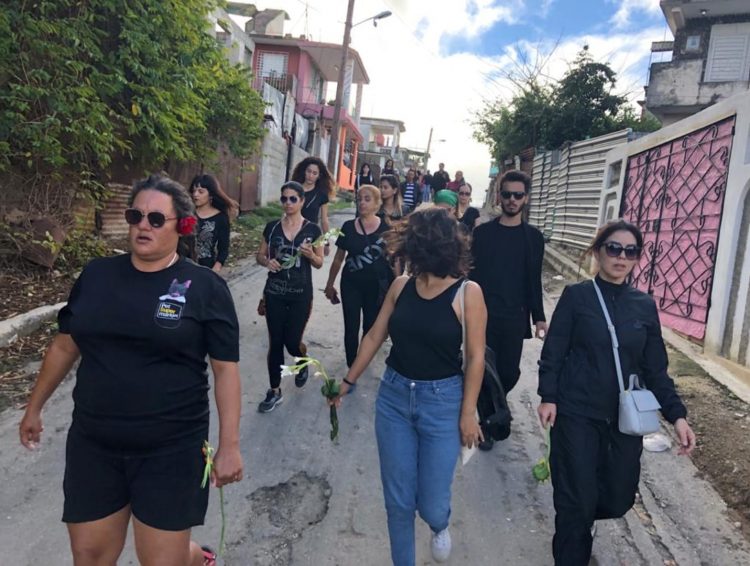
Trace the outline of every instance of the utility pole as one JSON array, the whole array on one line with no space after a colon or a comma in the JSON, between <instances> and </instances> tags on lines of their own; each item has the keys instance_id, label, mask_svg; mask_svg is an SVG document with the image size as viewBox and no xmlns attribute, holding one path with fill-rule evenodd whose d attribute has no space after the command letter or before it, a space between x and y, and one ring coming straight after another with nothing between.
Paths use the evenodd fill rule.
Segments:
<instances>
[{"instance_id":1,"label":"utility pole","mask_svg":"<svg viewBox=\"0 0 750 566\"><path fill-rule=\"evenodd\" d=\"M350 41L354 6L355 0L349 0L348 5L344 36L342 48L342 56L339 71L331 134L330 138L327 165L330 172L336 180L338 175L337 160L337 152L339 140L339 133L341 121L341 111L343 95L345 77L348 55L348 49Z\"/></svg>"},{"instance_id":2,"label":"utility pole","mask_svg":"<svg viewBox=\"0 0 750 566\"><path fill-rule=\"evenodd\" d=\"M426 150L424 163L425 175L428 169L428 164L430 156L430 150L433 132L433 128L431 127L428 139L427 149Z\"/></svg>"}]
</instances>

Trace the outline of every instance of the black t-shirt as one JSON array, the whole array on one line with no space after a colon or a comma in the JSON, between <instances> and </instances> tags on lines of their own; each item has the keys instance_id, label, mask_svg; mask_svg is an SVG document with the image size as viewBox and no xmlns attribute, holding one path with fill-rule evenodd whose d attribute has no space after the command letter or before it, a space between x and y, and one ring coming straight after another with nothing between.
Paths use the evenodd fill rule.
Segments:
<instances>
[{"instance_id":1,"label":"black t-shirt","mask_svg":"<svg viewBox=\"0 0 750 566\"><path fill-rule=\"evenodd\" d=\"M473 231L477 218L479 218L480 214L479 210L474 207L468 207L465 212L463 216L458 220L465 225L469 232Z\"/></svg>"},{"instance_id":2,"label":"black t-shirt","mask_svg":"<svg viewBox=\"0 0 750 566\"><path fill-rule=\"evenodd\" d=\"M308 259L301 255L292 266L275 273L269 271L264 293L271 295L284 296L290 298L308 299L312 297L312 276L311 265ZM307 241L311 243L320 237L322 233L318 225L310 221L305 221L300 230L291 241L285 236L280 219L267 223L264 230L263 236L268 246L269 259L275 259L282 264L289 258L297 254L301 245Z\"/></svg>"},{"instance_id":3,"label":"black t-shirt","mask_svg":"<svg viewBox=\"0 0 750 566\"><path fill-rule=\"evenodd\" d=\"M432 181L431 188L436 192L445 189L449 178L447 172L443 171L436 171L432 176Z\"/></svg>"},{"instance_id":4,"label":"black t-shirt","mask_svg":"<svg viewBox=\"0 0 750 566\"><path fill-rule=\"evenodd\" d=\"M383 219L376 230L366 236L357 232L356 227L357 221L350 220L343 223L342 230L344 235L339 237L336 242L337 247L346 251L347 255L343 268L342 277L354 281L368 281L387 273L390 269L386 253L386 245L382 235L390 228Z\"/></svg>"},{"instance_id":5,"label":"black t-shirt","mask_svg":"<svg viewBox=\"0 0 750 566\"><path fill-rule=\"evenodd\" d=\"M198 219L198 227L196 237L196 257L199 264L208 267L212 267L217 261L223 265L225 264L228 256L230 233L230 226L229 219L226 213L220 212L210 217Z\"/></svg>"},{"instance_id":6,"label":"black t-shirt","mask_svg":"<svg viewBox=\"0 0 750 566\"><path fill-rule=\"evenodd\" d=\"M470 278L479 284L483 291L489 315L497 317L514 316L526 312L526 296L528 288L527 249L523 226L507 227L496 220L480 225L474 230L472 241L473 269Z\"/></svg>"},{"instance_id":7,"label":"black t-shirt","mask_svg":"<svg viewBox=\"0 0 750 566\"><path fill-rule=\"evenodd\" d=\"M315 224L320 224L320 208L324 205L329 203L328 192L325 188L316 186L314 189L305 192L305 201L302 210L302 216L309 221Z\"/></svg>"},{"instance_id":8,"label":"black t-shirt","mask_svg":"<svg viewBox=\"0 0 750 566\"><path fill-rule=\"evenodd\" d=\"M216 360L235 362L239 360L239 330L234 304L226 282L212 271L181 258L173 266L157 272L140 272L132 265L130 254L119 256L94 260L88 264L74 285L67 304L58 315L60 333L70 334L82 354L74 390L73 427L107 452L123 455L149 455L182 449L207 438L209 422L208 381L206 355Z\"/></svg>"}]
</instances>

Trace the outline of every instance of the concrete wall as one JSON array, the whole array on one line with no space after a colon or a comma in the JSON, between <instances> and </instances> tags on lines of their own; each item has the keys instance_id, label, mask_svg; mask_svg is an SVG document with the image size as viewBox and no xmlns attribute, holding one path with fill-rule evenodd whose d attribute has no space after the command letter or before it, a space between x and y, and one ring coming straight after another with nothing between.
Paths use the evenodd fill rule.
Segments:
<instances>
[{"instance_id":1,"label":"concrete wall","mask_svg":"<svg viewBox=\"0 0 750 566\"><path fill-rule=\"evenodd\" d=\"M529 222L540 229L554 243L582 250L586 248L593 237L598 226L601 189L607 153L614 147L626 143L633 135L630 130L623 130L570 144L559 150L548 152L538 152L534 158L532 174L532 187L529 205Z\"/></svg>"},{"instance_id":2,"label":"concrete wall","mask_svg":"<svg viewBox=\"0 0 750 566\"><path fill-rule=\"evenodd\" d=\"M703 82L704 61L700 59L691 59L676 62L652 64L647 93L647 105L649 110L662 119L664 125L669 125L723 99L747 91L750 86L749 81L713 82Z\"/></svg>"},{"instance_id":3,"label":"concrete wall","mask_svg":"<svg viewBox=\"0 0 750 566\"><path fill-rule=\"evenodd\" d=\"M747 226L749 213L748 194L750 187L750 91L718 103L693 116L625 145L613 149L606 157L606 168L600 205L600 219L602 223L618 212L623 193L624 173L629 157L732 116L736 116L735 134L730 155L724 206L720 231L704 346L705 352L724 356L743 365L750 366L750 346L748 338L750 331L750 249Z\"/></svg>"},{"instance_id":4,"label":"concrete wall","mask_svg":"<svg viewBox=\"0 0 750 566\"><path fill-rule=\"evenodd\" d=\"M258 177L257 201L260 207L278 199L280 187L286 180L286 173L288 149L286 141L281 137L270 132L265 136L261 150ZM310 155L297 146L292 146L292 156L290 174L296 164Z\"/></svg>"}]
</instances>

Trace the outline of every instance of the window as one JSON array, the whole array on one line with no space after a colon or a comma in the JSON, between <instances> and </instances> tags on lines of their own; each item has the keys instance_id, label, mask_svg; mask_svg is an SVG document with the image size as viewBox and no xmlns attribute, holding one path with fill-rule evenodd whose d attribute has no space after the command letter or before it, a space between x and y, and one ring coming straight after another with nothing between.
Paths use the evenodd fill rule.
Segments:
<instances>
[{"instance_id":1,"label":"window","mask_svg":"<svg viewBox=\"0 0 750 566\"><path fill-rule=\"evenodd\" d=\"M685 52L695 52L700 51L701 45L701 35L691 35L687 37L686 41Z\"/></svg>"},{"instance_id":2,"label":"window","mask_svg":"<svg viewBox=\"0 0 750 566\"><path fill-rule=\"evenodd\" d=\"M743 81L748 81L750 74L750 23L743 23L739 24L719 24L712 26L707 60L704 78L704 82Z\"/></svg>"},{"instance_id":3,"label":"window","mask_svg":"<svg viewBox=\"0 0 750 566\"><path fill-rule=\"evenodd\" d=\"M263 78L284 75L287 73L287 68L288 54L284 53L279 53L263 52L259 54L259 71L258 75Z\"/></svg>"}]
</instances>

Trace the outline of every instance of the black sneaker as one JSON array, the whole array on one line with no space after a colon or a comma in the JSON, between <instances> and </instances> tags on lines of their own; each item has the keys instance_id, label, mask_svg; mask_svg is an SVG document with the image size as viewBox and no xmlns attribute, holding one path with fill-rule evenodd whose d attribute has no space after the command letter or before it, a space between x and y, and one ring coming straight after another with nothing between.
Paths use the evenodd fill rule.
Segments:
<instances>
[{"instance_id":1,"label":"black sneaker","mask_svg":"<svg viewBox=\"0 0 750 566\"><path fill-rule=\"evenodd\" d=\"M308 369L309 366L306 366L300 370L298 374L295 375L295 383L296 387L300 388L304 386L308 379L309 374Z\"/></svg>"},{"instance_id":2,"label":"black sneaker","mask_svg":"<svg viewBox=\"0 0 750 566\"><path fill-rule=\"evenodd\" d=\"M268 389L265 400L260 403L258 407L258 411L262 413L267 413L273 411L275 407L283 402L283 398L282 393L280 387L277 393L272 389Z\"/></svg>"},{"instance_id":3,"label":"black sneaker","mask_svg":"<svg viewBox=\"0 0 750 566\"><path fill-rule=\"evenodd\" d=\"M479 449L482 451L489 451L493 448L495 441L490 437L486 437L485 440L481 441L478 445Z\"/></svg>"}]
</instances>

